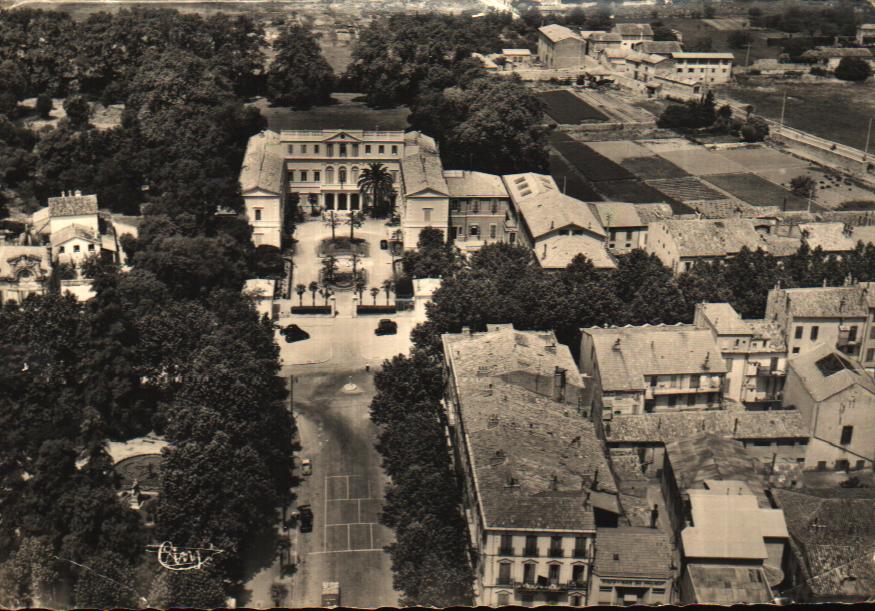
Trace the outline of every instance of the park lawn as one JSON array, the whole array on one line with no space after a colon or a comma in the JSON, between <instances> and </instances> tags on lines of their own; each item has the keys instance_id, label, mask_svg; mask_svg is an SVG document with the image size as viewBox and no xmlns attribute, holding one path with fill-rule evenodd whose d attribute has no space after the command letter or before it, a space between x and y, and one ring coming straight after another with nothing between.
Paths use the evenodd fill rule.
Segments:
<instances>
[{"instance_id":1,"label":"park lawn","mask_svg":"<svg viewBox=\"0 0 875 611\"><path fill-rule=\"evenodd\" d=\"M788 190L752 173L742 173L742 174L709 175L705 180L753 206L773 206L788 210L807 210L807 199L801 198L795 195Z\"/></svg>"},{"instance_id":2,"label":"park lawn","mask_svg":"<svg viewBox=\"0 0 875 611\"><path fill-rule=\"evenodd\" d=\"M578 124L590 122L605 122L608 118L603 113L567 90L554 90L537 94L546 106L546 113L552 120L559 124Z\"/></svg>"},{"instance_id":3,"label":"park lawn","mask_svg":"<svg viewBox=\"0 0 875 611\"><path fill-rule=\"evenodd\" d=\"M758 77L751 77L742 81L717 88L718 97L729 97L741 104L753 104L755 113L774 120L780 119L783 96L787 94L784 118L786 125L831 140L860 149L865 148L868 120L875 116L875 80L871 79L864 83L858 84L823 78L812 81L776 81Z\"/></svg>"}]
</instances>

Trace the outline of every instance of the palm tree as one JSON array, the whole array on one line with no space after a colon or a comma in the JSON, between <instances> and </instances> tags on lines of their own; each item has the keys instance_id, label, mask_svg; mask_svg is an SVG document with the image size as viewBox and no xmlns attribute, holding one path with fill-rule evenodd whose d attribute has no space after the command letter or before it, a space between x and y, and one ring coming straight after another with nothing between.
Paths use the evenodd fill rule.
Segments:
<instances>
[{"instance_id":1,"label":"palm tree","mask_svg":"<svg viewBox=\"0 0 875 611\"><path fill-rule=\"evenodd\" d=\"M380 293L380 289L376 287L374 287L370 289L370 293L373 299L373 304L375 307L376 303L376 298L379 294Z\"/></svg>"},{"instance_id":2,"label":"palm tree","mask_svg":"<svg viewBox=\"0 0 875 611\"><path fill-rule=\"evenodd\" d=\"M355 277L355 290L358 295L359 299L360 304L363 298L363 293L366 287L366 282L364 278L359 275Z\"/></svg>"},{"instance_id":3,"label":"palm tree","mask_svg":"<svg viewBox=\"0 0 875 611\"><path fill-rule=\"evenodd\" d=\"M299 297L299 306L302 306L302 302L303 296L307 290L306 285L302 284L297 284L295 288L295 292Z\"/></svg>"},{"instance_id":4,"label":"palm tree","mask_svg":"<svg viewBox=\"0 0 875 611\"><path fill-rule=\"evenodd\" d=\"M334 282L338 269L337 258L332 255L323 259L322 274L322 281L327 284Z\"/></svg>"},{"instance_id":5,"label":"palm tree","mask_svg":"<svg viewBox=\"0 0 875 611\"><path fill-rule=\"evenodd\" d=\"M389 300L390 294L394 289L394 283L389 278L382 283L382 287L386 294L387 307L389 304Z\"/></svg>"},{"instance_id":6,"label":"palm tree","mask_svg":"<svg viewBox=\"0 0 875 611\"><path fill-rule=\"evenodd\" d=\"M370 199L371 213L374 216L388 216L387 212L392 212L384 208L384 207L389 194L393 189L394 180L392 175L382 163L372 163L362 171L358 180L358 188L362 195Z\"/></svg>"},{"instance_id":7,"label":"palm tree","mask_svg":"<svg viewBox=\"0 0 875 611\"><path fill-rule=\"evenodd\" d=\"M315 306L315 302L316 294L319 289L319 284L315 281L313 281L309 284L308 289L312 295L312 302L313 306Z\"/></svg>"}]
</instances>

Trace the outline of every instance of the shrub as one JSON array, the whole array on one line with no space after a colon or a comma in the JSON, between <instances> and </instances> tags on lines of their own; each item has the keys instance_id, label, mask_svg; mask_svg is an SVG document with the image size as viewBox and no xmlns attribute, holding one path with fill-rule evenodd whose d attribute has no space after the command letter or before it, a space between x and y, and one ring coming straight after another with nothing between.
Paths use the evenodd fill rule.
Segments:
<instances>
[{"instance_id":1,"label":"shrub","mask_svg":"<svg viewBox=\"0 0 875 611\"><path fill-rule=\"evenodd\" d=\"M759 117L750 117L741 128L740 132L742 139L746 142L760 142L764 140L770 131L768 124L765 120Z\"/></svg>"},{"instance_id":2,"label":"shrub","mask_svg":"<svg viewBox=\"0 0 875 611\"><path fill-rule=\"evenodd\" d=\"M807 197L816 184L812 177L805 175L799 175L790 180L790 185L791 191L796 195L802 197Z\"/></svg>"},{"instance_id":3,"label":"shrub","mask_svg":"<svg viewBox=\"0 0 875 611\"><path fill-rule=\"evenodd\" d=\"M862 59L854 57L843 57L835 71L835 76L841 80L856 82L861 82L866 80L871 76L872 72L868 63Z\"/></svg>"}]
</instances>

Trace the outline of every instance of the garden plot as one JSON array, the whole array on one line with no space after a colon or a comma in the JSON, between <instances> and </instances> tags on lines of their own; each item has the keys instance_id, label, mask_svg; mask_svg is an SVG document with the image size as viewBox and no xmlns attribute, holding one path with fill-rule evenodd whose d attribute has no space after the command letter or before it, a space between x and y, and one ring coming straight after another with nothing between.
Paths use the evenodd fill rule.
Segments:
<instances>
[{"instance_id":1,"label":"garden plot","mask_svg":"<svg viewBox=\"0 0 875 611\"><path fill-rule=\"evenodd\" d=\"M633 141L606 141L602 142L591 142L586 145L598 153L617 163L637 176L642 179L674 178L687 176L686 172L664 159L660 157L645 147Z\"/></svg>"},{"instance_id":2,"label":"garden plot","mask_svg":"<svg viewBox=\"0 0 875 611\"><path fill-rule=\"evenodd\" d=\"M551 152L549 169L552 176L561 190L568 195L583 201L599 201L603 198L591 188L592 187L579 176L569 164L564 161L558 154Z\"/></svg>"},{"instance_id":3,"label":"garden plot","mask_svg":"<svg viewBox=\"0 0 875 611\"><path fill-rule=\"evenodd\" d=\"M785 169L789 171L808 167L808 162L774 149L764 146L752 146L748 147L721 150L719 154L733 162L742 165L749 171L756 173Z\"/></svg>"},{"instance_id":4,"label":"garden plot","mask_svg":"<svg viewBox=\"0 0 875 611\"><path fill-rule=\"evenodd\" d=\"M852 201L862 202L869 201L875 202L875 192L854 184L849 180L839 175L827 172L815 166L809 166L790 170L781 169L754 172L759 176L789 190L791 180L796 177L804 175L809 176L815 180L816 188L813 199L824 208L835 209L845 202Z\"/></svg>"},{"instance_id":5,"label":"garden plot","mask_svg":"<svg viewBox=\"0 0 875 611\"><path fill-rule=\"evenodd\" d=\"M647 184L659 191L669 198L677 201L684 202L710 200L725 200L729 199L726 195L705 184L699 179L695 177L689 176L682 178L655 180L650 180Z\"/></svg>"},{"instance_id":6,"label":"garden plot","mask_svg":"<svg viewBox=\"0 0 875 611\"><path fill-rule=\"evenodd\" d=\"M547 115L558 124L569 124L574 125L589 122L604 122L609 118L603 113L567 90L555 90L538 94L539 98L545 103Z\"/></svg>"},{"instance_id":7,"label":"garden plot","mask_svg":"<svg viewBox=\"0 0 875 611\"><path fill-rule=\"evenodd\" d=\"M700 146L689 147L676 150L666 150L658 152L659 156L676 165L689 174L695 176L702 176L731 173L742 173L748 171L744 166L731 160L719 153L714 152Z\"/></svg>"},{"instance_id":8,"label":"garden plot","mask_svg":"<svg viewBox=\"0 0 875 611\"><path fill-rule=\"evenodd\" d=\"M634 179L635 175L606 157L598 153L588 146L576 141L554 141L553 146L571 166L592 182L596 182L612 180L623 180Z\"/></svg>"},{"instance_id":9,"label":"garden plot","mask_svg":"<svg viewBox=\"0 0 875 611\"><path fill-rule=\"evenodd\" d=\"M608 201L615 201L635 203L669 203L676 214L691 212L690 209L640 180L621 180L617 181L605 181L597 183L596 187Z\"/></svg>"},{"instance_id":10,"label":"garden plot","mask_svg":"<svg viewBox=\"0 0 875 611\"><path fill-rule=\"evenodd\" d=\"M754 206L772 206L788 210L806 210L808 204L807 199L797 197L789 191L754 174L747 173L729 174L707 176L705 180L723 190ZM817 206L813 204L812 209Z\"/></svg>"}]
</instances>

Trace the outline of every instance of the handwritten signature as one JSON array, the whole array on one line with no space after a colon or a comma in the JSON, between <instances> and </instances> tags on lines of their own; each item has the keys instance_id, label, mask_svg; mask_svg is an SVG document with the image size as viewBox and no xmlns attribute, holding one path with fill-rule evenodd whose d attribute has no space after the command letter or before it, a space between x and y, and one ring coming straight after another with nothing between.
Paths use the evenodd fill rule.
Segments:
<instances>
[{"instance_id":1,"label":"handwritten signature","mask_svg":"<svg viewBox=\"0 0 875 611\"><path fill-rule=\"evenodd\" d=\"M201 569L216 555L223 553L223 550L217 549L212 547L206 548L188 548L176 547L170 541L166 541L158 545L152 545L148 547L149 551L156 553L158 561L164 568L175 571L194 570Z\"/></svg>"}]
</instances>

